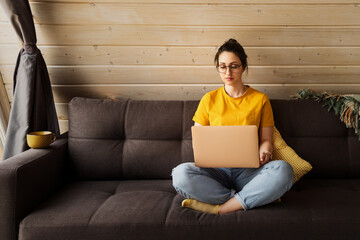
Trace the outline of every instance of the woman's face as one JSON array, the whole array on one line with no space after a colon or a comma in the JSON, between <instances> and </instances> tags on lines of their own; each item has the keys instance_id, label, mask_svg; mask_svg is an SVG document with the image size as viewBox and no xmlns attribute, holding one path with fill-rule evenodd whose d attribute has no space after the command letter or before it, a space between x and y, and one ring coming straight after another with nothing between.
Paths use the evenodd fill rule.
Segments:
<instances>
[{"instance_id":1,"label":"woman's face","mask_svg":"<svg viewBox=\"0 0 360 240\"><path fill-rule=\"evenodd\" d=\"M232 52L224 51L219 56L219 65L218 70L221 78L225 85L234 86L238 85L242 85L242 74L244 71L244 67L243 69L241 61L239 58L236 54Z\"/></svg>"}]
</instances>

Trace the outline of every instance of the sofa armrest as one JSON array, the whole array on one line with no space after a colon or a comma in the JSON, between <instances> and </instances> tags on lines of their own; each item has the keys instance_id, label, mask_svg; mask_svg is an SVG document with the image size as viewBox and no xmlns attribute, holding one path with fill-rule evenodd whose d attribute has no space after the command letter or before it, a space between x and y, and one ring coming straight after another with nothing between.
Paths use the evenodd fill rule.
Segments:
<instances>
[{"instance_id":1,"label":"sofa armrest","mask_svg":"<svg viewBox=\"0 0 360 240\"><path fill-rule=\"evenodd\" d=\"M30 149L22 153L8 159L0 163L0 239L5 240L12 240L17 239L18 235L19 222L31 211L62 186L66 179L65 163L68 155L67 148L67 138L57 140L46 149Z\"/></svg>"}]
</instances>

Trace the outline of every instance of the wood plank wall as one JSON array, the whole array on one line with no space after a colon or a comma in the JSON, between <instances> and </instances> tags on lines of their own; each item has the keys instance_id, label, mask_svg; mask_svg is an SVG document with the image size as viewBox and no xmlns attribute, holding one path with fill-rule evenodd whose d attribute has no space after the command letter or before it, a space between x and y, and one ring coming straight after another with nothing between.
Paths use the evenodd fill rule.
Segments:
<instances>
[{"instance_id":1,"label":"wood plank wall","mask_svg":"<svg viewBox=\"0 0 360 240\"><path fill-rule=\"evenodd\" d=\"M30 5L32 9L37 33L38 45L43 54L48 66L62 132L67 131L67 103L74 96L127 99L152 99L181 100L200 99L204 93L222 86L221 81L213 65L213 57L218 46L231 37L236 38L244 47L249 57L249 72L245 76L245 82L255 88L266 93L271 98L287 99L301 89L309 87L319 91L328 91L338 93L360 93L360 0L172 0L111 0L90 2L86 0L31 0ZM1 11L0 18L0 70L11 102L12 77L19 46L14 32Z\"/></svg>"},{"instance_id":2,"label":"wood plank wall","mask_svg":"<svg viewBox=\"0 0 360 240\"><path fill-rule=\"evenodd\" d=\"M2 158L2 154L5 141L6 133L6 129L8 124L8 120L10 115L10 106L5 88L1 74L0 72L0 162Z\"/></svg>"}]
</instances>

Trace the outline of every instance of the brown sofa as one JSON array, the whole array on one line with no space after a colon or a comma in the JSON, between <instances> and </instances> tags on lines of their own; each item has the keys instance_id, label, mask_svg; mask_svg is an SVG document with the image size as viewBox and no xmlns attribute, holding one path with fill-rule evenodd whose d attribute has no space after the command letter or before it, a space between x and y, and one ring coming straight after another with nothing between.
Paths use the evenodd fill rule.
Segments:
<instances>
[{"instance_id":1,"label":"brown sofa","mask_svg":"<svg viewBox=\"0 0 360 240\"><path fill-rule=\"evenodd\" d=\"M75 98L69 103L69 133L46 149L27 151L0 164L0 240L52 240L69 239L80 240L99 239L103 240L116 239L278 239L360 239L360 144L352 129L347 129L333 113L329 112L314 100L271 100L276 124L286 142L303 158L312 164L313 170L296 183L282 198L283 202L220 216L203 213L180 207L182 197L173 190L170 173L173 168L182 162L193 161L190 128L198 101L130 101Z\"/></svg>"}]
</instances>

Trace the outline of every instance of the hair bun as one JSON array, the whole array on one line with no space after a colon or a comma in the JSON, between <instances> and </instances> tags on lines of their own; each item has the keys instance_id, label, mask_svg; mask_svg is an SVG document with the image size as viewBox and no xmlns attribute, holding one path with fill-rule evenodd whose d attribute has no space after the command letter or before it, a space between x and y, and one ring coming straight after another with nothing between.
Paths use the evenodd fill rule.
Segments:
<instances>
[{"instance_id":1,"label":"hair bun","mask_svg":"<svg viewBox=\"0 0 360 240\"><path fill-rule=\"evenodd\" d=\"M232 44L236 44L234 43L238 44L238 41L235 39L231 38L227 41L225 41Z\"/></svg>"}]
</instances>

